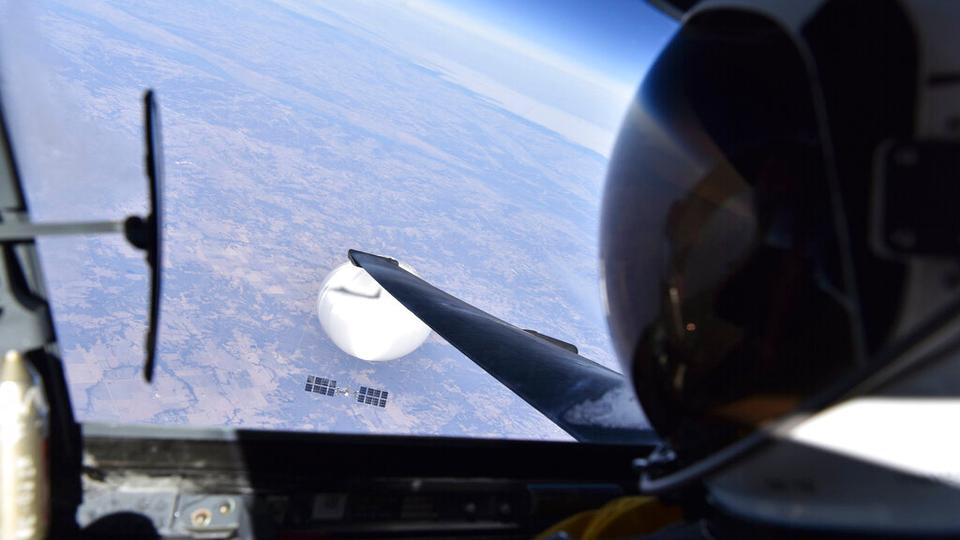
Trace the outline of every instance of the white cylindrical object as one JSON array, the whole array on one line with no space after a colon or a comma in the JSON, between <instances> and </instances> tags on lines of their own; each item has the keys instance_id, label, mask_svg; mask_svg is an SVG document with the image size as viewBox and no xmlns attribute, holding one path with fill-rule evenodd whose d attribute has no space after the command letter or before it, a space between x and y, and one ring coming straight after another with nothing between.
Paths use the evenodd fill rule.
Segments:
<instances>
[{"instance_id":1,"label":"white cylindrical object","mask_svg":"<svg viewBox=\"0 0 960 540\"><path fill-rule=\"evenodd\" d=\"M378 284L365 270L350 263L346 263L334 269L325 279L318 294L318 317L325 332L340 349L353 356L367 361L385 361L405 356L418 348L430 334L430 328ZM413 273L412 269L401 264L402 268Z\"/></svg>"},{"instance_id":2,"label":"white cylindrical object","mask_svg":"<svg viewBox=\"0 0 960 540\"><path fill-rule=\"evenodd\" d=\"M0 539L39 540L47 536L49 513L49 486L47 455L48 408L43 392L42 381L27 360L15 351L9 351L0 362Z\"/></svg>"}]
</instances>

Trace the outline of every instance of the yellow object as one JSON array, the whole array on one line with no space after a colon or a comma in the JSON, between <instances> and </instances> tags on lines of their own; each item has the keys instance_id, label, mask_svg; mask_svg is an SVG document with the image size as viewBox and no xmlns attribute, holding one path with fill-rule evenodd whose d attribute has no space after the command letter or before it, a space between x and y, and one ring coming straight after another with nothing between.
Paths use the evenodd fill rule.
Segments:
<instances>
[{"instance_id":1,"label":"yellow object","mask_svg":"<svg viewBox=\"0 0 960 540\"><path fill-rule=\"evenodd\" d=\"M632 496L615 499L597 510L585 511L574 515L551 527L537 536L534 540L547 540L562 531L574 540L594 540L624 538L651 533L667 525L682 520L682 513L679 507L663 505L657 498L642 496Z\"/></svg>"}]
</instances>

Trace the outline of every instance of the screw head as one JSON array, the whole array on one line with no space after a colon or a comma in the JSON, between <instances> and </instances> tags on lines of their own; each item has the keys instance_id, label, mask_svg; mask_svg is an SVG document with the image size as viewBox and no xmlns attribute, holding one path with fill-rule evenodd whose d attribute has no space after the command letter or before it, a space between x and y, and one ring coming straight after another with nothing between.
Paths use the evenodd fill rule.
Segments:
<instances>
[{"instance_id":1,"label":"screw head","mask_svg":"<svg viewBox=\"0 0 960 540\"><path fill-rule=\"evenodd\" d=\"M199 508L192 513L190 520L193 525L197 527L205 527L209 526L212 520L212 514L209 509L204 508Z\"/></svg>"}]
</instances>

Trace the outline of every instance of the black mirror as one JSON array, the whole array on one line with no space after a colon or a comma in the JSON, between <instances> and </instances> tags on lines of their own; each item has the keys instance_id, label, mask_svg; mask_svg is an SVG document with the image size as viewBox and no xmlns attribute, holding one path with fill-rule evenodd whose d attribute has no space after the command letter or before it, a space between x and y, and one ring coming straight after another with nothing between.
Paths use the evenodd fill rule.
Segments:
<instances>
[{"instance_id":1,"label":"black mirror","mask_svg":"<svg viewBox=\"0 0 960 540\"><path fill-rule=\"evenodd\" d=\"M160 115L154 92L149 89L144 96L145 162L150 200L150 212L147 217L131 216L124 221L97 221L56 223L4 222L0 227L0 243L30 242L42 236L116 233L122 230L126 238L133 246L146 252L146 260L151 272L151 284L148 325L145 342L146 356L144 367L144 378L148 383L152 381L155 361L161 294L162 242L162 209L163 159Z\"/></svg>"},{"instance_id":2,"label":"black mirror","mask_svg":"<svg viewBox=\"0 0 960 540\"><path fill-rule=\"evenodd\" d=\"M163 156L161 126L159 109L153 90L148 90L144 96L145 154L145 166L148 180L150 201L150 212L146 219L136 216L129 217L124 224L124 230L127 240L136 247L146 251L146 258L151 274L151 282L148 327L146 335L145 350L144 378L148 382L152 381L156 355L156 347L161 296L162 242L162 210Z\"/></svg>"}]
</instances>

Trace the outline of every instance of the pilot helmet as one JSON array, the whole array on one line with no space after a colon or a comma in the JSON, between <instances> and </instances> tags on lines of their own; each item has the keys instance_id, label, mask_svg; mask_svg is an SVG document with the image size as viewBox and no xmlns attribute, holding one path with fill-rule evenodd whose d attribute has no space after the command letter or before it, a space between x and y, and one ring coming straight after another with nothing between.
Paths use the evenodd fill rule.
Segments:
<instances>
[{"instance_id":1,"label":"pilot helmet","mask_svg":"<svg viewBox=\"0 0 960 540\"><path fill-rule=\"evenodd\" d=\"M665 444L647 463L641 487L654 493L701 480L715 504L735 515L798 526L934 532L960 531L960 513L942 509L960 503L960 437L945 423L960 389L960 355L953 340L960 336L960 256L960 48L954 35L960 24L960 3L917 0L720 1L702 1L683 16L682 24L648 72L626 116L608 170L601 229L601 266L608 322L617 353L649 420ZM954 457L909 464L887 454L899 446L901 457L913 462L930 447ZM878 501L878 485L899 491L898 502ZM919 401L929 407L922 414L909 407ZM914 437L910 450L904 450L903 437Z\"/></svg>"}]
</instances>

